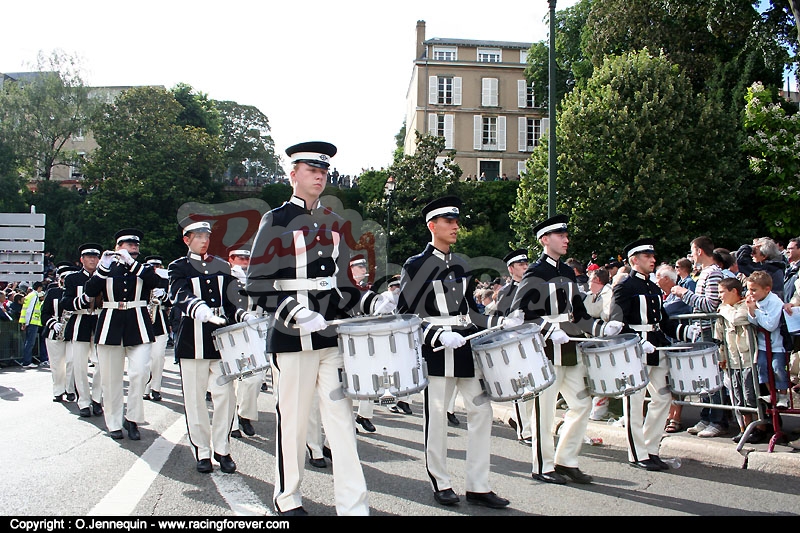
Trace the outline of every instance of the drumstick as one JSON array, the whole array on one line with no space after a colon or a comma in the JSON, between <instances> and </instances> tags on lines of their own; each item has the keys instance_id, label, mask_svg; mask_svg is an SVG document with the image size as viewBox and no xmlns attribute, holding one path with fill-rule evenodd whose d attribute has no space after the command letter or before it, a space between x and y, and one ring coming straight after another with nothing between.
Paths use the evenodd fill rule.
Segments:
<instances>
[{"instance_id":1,"label":"drumstick","mask_svg":"<svg viewBox=\"0 0 800 533\"><path fill-rule=\"evenodd\" d=\"M655 349L659 351L673 351L690 349L694 349L696 347L690 346L668 346L666 347L656 347Z\"/></svg>"},{"instance_id":2,"label":"drumstick","mask_svg":"<svg viewBox=\"0 0 800 533\"><path fill-rule=\"evenodd\" d=\"M572 337L568 337L569 341L580 342L593 341L608 342L612 342L612 339L598 338L588 338Z\"/></svg>"},{"instance_id":3,"label":"drumstick","mask_svg":"<svg viewBox=\"0 0 800 533\"><path fill-rule=\"evenodd\" d=\"M465 340L467 341L472 339L486 334L498 329L500 329L504 326L501 324L497 325L464 337ZM433 352L437 352L445 349L445 346L440 346L433 349Z\"/></svg>"}]
</instances>

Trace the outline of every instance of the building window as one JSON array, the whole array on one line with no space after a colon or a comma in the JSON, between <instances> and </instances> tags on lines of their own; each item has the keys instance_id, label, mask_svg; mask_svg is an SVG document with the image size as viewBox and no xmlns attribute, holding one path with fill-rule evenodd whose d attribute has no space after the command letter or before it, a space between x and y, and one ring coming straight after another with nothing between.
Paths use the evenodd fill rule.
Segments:
<instances>
[{"instance_id":1,"label":"building window","mask_svg":"<svg viewBox=\"0 0 800 533\"><path fill-rule=\"evenodd\" d=\"M474 132L473 145L474 150L485 150L506 151L506 116L490 116L474 115L473 134Z\"/></svg>"},{"instance_id":2,"label":"building window","mask_svg":"<svg viewBox=\"0 0 800 533\"><path fill-rule=\"evenodd\" d=\"M430 76L429 81L429 103L443 105L461 105L461 88L462 80L460 77L446 76Z\"/></svg>"},{"instance_id":3,"label":"building window","mask_svg":"<svg viewBox=\"0 0 800 533\"><path fill-rule=\"evenodd\" d=\"M499 105L498 94L498 90L499 82L497 78L482 78L482 95L481 102L482 106L486 106L495 107Z\"/></svg>"},{"instance_id":4,"label":"building window","mask_svg":"<svg viewBox=\"0 0 800 533\"><path fill-rule=\"evenodd\" d=\"M531 108L535 107L535 96L533 83L529 85L525 80L517 80L518 90L518 108Z\"/></svg>"},{"instance_id":5,"label":"building window","mask_svg":"<svg viewBox=\"0 0 800 533\"><path fill-rule=\"evenodd\" d=\"M543 124L541 119L537 118L531 118L519 117L519 129L518 133L519 139L519 143L518 150L521 152L529 152L539 145L543 130L542 128Z\"/></svg>"},{"instance_id":6,"label":"building window","mask_svg":"<svg viewBox=\"0 0 800 533\"><path fill-rule=\"evenodd\" d=\"M521 50L520 53L520 63L523 64L527 64L527 62L528 50Z\"/></svg>"},{"instance_id":7,"label":"building window","mask_svg":"<svg viewBox=\"0 0 800 533\"><path fill-rule=\"evenodd\" d=\"M440 61L457 61L457 48L453 47L434 47L433 52L433 60Z\"/></svg>"},{"instance_id":8,"label":"building window","mask_svg":"<svg viewBox=\"0 0 800 533\"><path fill-rule=\"evenodd\" d=\"M72 139L75 142L80 142L85 140L84 135L82 127L81 129L79 129L73 134Z\"/></svg>"},{"instance_id":9,"label":"building window","mask_svg":"<svg viewBox=\"0 0 800 533\"><path fill-rule=\"evenodd\" d=\"M478 48L477 53L478 62L497 63L502 62L502 53L501 49Z\"/></svg>"},{"instance_id":10,"label":"building window","mask_svg":"<svg viewBox=\"0 0 800 533\"><path fill-rule=\"evenodd\" d=\"M484 149L496 149L497 141L497 117L483 117L482 126L482 145Z\"/></svg>"},{"instance_id":11,"label":"building window","mask_svg":"<svg viewBox=\"0 0 800 533\"><path fill-rule=\"evenodd\" d=\"M437 103L442 104L453 104L453 77L438 77L438 86L437 93L438 91Z\"/></svg>"},{"instance_id":12,"label":"building window","mask_svg":"<svg viewBox=\"0 0 800 533\"><path fill-rule=\"evenodd\" d=\"M439 114L431 113L429 116L428 132L433 135L445 138L445 149L454 149L454 114Z\"/></svg>"}]
</instances>

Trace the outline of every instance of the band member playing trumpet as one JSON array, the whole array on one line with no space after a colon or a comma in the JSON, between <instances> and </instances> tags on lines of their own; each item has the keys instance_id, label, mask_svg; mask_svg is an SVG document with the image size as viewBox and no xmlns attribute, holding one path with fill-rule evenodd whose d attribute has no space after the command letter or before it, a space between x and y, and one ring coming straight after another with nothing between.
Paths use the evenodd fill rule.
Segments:
<instances>
[{"instance_id":1,"label":"band member playing trumpet","mask_svg":"<svg viewBox=\"0 0 800 533\"><path fill-rule=\"evenodd\" d=\"M666 355L656 349L671 344L666 336L687 341L700 333L700 325L681 325L669 318L663 307L662 290L649 278L655 269L655 252L653 239L640 239L627 245L624 250L632 269L629 277L614 286L610 319L625 322L623 333L636 332L641 338L640 344L646 360L649 381L648 386L622 398L627 439L629 463L633 466L651 471L666 470L670 467L659 456L660 445L672 398L668 380L669 365ZM646 390L650 396L646 417L643 413Z\"/></svg>"},{"instance_id":2,"label":"band member playing trumpet","mask_svg":"<svg viewBox=\"0 0 800 533\"><path fill-rule=\"evenodd\" d=\"M161 389L166 348L169 330L165 301L167 302L168 275L167 271L163 266L163 260L160 256L154 255L145 258L146 263L154 268L161 279L161 285L151 291L148 307L148 313L153 324L155 340L151 345L151 351L150 378L145 386L143 399L158 402L162 400Z\"/></svg>"},{"instance_id":3,"label":"band member playing trumpet","mask_svg":"<svg viewBox=\"0 0 800 533\"><path fill-rule=\"evenodd\" d=\"M493 413L491 403L482 388L475 368L471 347L466 337L475 332L507 322L509 326L522 324L522 320L482 314L473 299L465 297L474 288L470 286L472 277L464 260L454 254L451 248L457 240L461 202L458 198L450 196L434 200L423 208L422 214L432 239L422 253L408 259L403 266L397 309L399 313L417 314L422 320L423 338L422 353L428 365L429 384L424 393L424 443L427 469L437 503L448 506L458 504L460 499L453 489L447 466L447 406L457 388L466 405L468 431L466 486L466 502L501 509L509 505L509 500L500 497L490 490L489 480L490 462L490 442ZM433 350L443 346L442 352Z\"/></svg>"},{"instance_id":4,"label":"band member playing trumpet","mask_svg":"<svg viewBox=\"0 0 800 533\"><path fill-rule=\"evenodd\" d=\"M49 358L53 386L54 402L62 402L66 393L74 393L74 377L72 360L66 357L67 347L63 337L65 323L67 318L61 306L61 299L63 295L64 278L70 273L77 271L77 267L67 261L56 264L56 273L57 283L52 283L47 289L42 306L41 318L45 332L45 341Z\"/></svg>"},{"instance_id":5,"label":"band member playing trumpet","mask_svg":"<svg viewBox=\"0 0 800 533\"><path fill-rule=\"evenodd\" d=\"M141 440L138 424L144 422L143 392L150 373L150 345L154 340L153 326L147 308L151 292L161 284L161 279L152 267L138 262L139 248L143 233L137 229L131 228L118 231L115 236L115 251L105 250L101 256L98 268L86 283L83 298L88 305L94 297L101 301L94 338L100 367L102 372L105 423L111 439L123 439L123 427L131 440ZM126 356L128 381L127 407L124 400L124 379L126 367Z\"/></svg>"}]
</instances>

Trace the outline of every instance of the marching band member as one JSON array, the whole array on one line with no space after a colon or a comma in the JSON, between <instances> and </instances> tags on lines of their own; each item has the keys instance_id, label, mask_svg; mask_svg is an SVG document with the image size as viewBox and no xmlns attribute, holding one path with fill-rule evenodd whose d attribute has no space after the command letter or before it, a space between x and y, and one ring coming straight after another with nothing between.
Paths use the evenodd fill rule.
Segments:
<instances>
[{"instance_id":1,"label":"marching band member","mask_svg":"<svg viewBox=\"0 0 800 533\"><path fill-rule=\"evenodd\" d=\"M150 345L154 340L153 326L147 308L151 292L163 282L152 267L138 262L139 248L143 233L137 229L131 228L118 231L115 235L115 249L103 252L97 269L85 285L83 299L87 306L94 297L102 302L94 337L102 379L105 406L104 417L109 436L114 439L123 439L122 427L126 430L130 440L141 440L138 424L144 422L143 392L150 373ZM124 379L126 367L126 356L128 381L127 408L124 399Z\"/></svg>"},{"instance_id":2,"label":"marching band member","mask_svg":"<svg viewBox=\"0 0 800 533\"><path fill-rule=\"evenodd\" d=\"M231 456L229 438L236 409L234 387L232 380L221 384L217 380L223 375L219 363L221 356L213 341L212 332L228 323L227 316L234 323L256 318L256 314L245 311L237 280L231 274L231 268L227 261L207 253L212 229L209 222L186 219L181 223L183 240L188 249L187 255L172 262L168 267L170 302L183 312L174 350L180 364L181 380L188 433L197 463L195 468L201 473L213 472L212 457L219 463L223 473L236 472L236 465ZM210 422L205 396L209 391L213 404L213 416Z\"/></svg>"},{"instance_id":3,"label":"marching band member","mask_svg":"<svg viewBox=\"0 0 800 533\"><path fill-rule=\"evenodd\" d=\"M700 327L696 325L681 325L669 318L663 307L662 290L649 278L655 269L655 258L654 241L650 239L640 239L627 245L624 250L632 269L628 277L613 287L613 301L610 319L624 322L623 333L636 332L641 338L640 344L645 355L649 382L646 387L624 397L623 402L629 461L632 466L652 471L665 470L670 468L659 456L659 449L672 398L668 380L669 365L666 355L660 355L656 348L670 345L667 336L687 341L699 333ZM649 391L650 399L645 417L643 413L645 391Z\"/></svg>"},{"instance_id":4,"label":"marching band member","mask_svg":"<svg viewBox=\"0 0 800 533\"><path fill-rule=\"evenodd\" d=\"M541 327L543 337L550 340L545 349L555 368L555 382L534 398L530 423L533 457L533 479L549 483L565 484L568 478L579 484L590 484L593 478L578 469L578 458L588 424L591 400L585 381L586 370L577 353L577 343L569 339L587 333L593 336L618 334L623 325L620 321L605 323L588 315L583 305L583 296L578 287L574 270L559 260L568 249L568 218L564 215L556 215L533 227L537 239L543 247L543 253L537 261L529 265L517 289L511 308L513 317L521 311L526 321L532 321ZM552 435L557 398L560 392L569 408L564 417L557 448Z\"/></svg>"},{"instance_id":5,"label":"marching band member","mask_svg":"<svg viewBox=\"0 0 800 533\"><path fill-rule=\"evenodd\" d=\"M152 320L155 340L151 345L150 358L150 377L145 386L143 399L158 402L162 400L161 389L167 342L169 337L169 327L165 302L168 302L166 289L168 288L168 276L167 271L163 266L163 260L161 256L153 255L145 258L146 263L154 268L162 281L159 287L151 291L148 307L148 311Z\"/></svg>"},{"instance_id":6,"label":"marching band member","mask_svg":"<svg viewBox=\"0 0 800 533\"><path fill-rule=\"evenodd\" d=\"M61 307L64 311L72 313L65 327L64 336L66 344L66 358L72 360L76 391L78 396L77 404L79 409L79 416L84 417L99 416L103 414L102 370L99 364L95 364L90 387L88 371L90 361L97 361L94 336L97 321L96 300L84 297L84 284L91 278L96 270L103 246L95 243L84 243L79 248L81 269L66 276L64 280L64 291L61 302Z\"/></svg>"},{"instance_id":7,"label":"marching band member","mask_svg":"<svg viewBox=\"0 0 800 533\"><path fill-rule=\"evenodd\" d=\"M491 429L493 416L492 406L481 386L474 364L471 347L465 336L505 322L505 317L491 316L480 313L473 299L468 297L472 276L465 261L454 254L451 248L457 240L461 202L457 197L448 196L431 201L421 212L432 238L422 253L407 259L402 269L400 294L397 309L399 313L417 314L422 320L423 337L422 354L428 365L429 383L424 392L424 444L427 470L433 487L435 502L446 506L458 504L460 499L453 489L447 466L447 405L456 389L461 392L467 410L468 442L467 448L466 499L468 503L495 508L505 508L510 502L491 491L489 482ZM445 347L439 351L433 351L438 347Z\"/></svg>"},{"instance_id":8,"label":"marching band member","mask_svg":"<svg viewBox=\"0 0 800 533\"><path fill-rule=\"evenodd\" d=\"M46 292L42 306L42 322L45 329L45 339L53 383L54 402L63 402L65 395L71 393L74 397L75 384L72 360L67 358L67 344L64 340L63 333L63 310L61 306L61 299L63 295L64 278L70 273L77 271L77 267L67 261L56 264L56 283L51 283Z\"/></svg>"},{"instance_id":9,"label":"marching band member","mask_svg":"<svg viewBox=\"0 0 800 533\"><path fill-rule=\"evenodd\" d=\"M336 328L327 322L360 313L373 314L382 310L382 299L372 291L360 291L355 285L347 265L350 257L347 241L355 236L342 232L351 225L319 200L326 185L330 161L336 152L336 146L325 142L307 142L295 145L286 150L293 166L290 176L293 193L288 201L263 216L252 249L251 263L247 275L247 294L258 298L258 304L273 316L274 323L269 335L268 350L271 354L277 426L276 474L273 501L276 512L281 515L308 515L302 505L301 489L309 415L313 398L318 397L322 423L335 459L334 486L336 512L340 515L369 515L367 488L358 454L351 400L343 395L339 374L343 366L343 356L339 350Z\"/></svg>"}]
</instances>

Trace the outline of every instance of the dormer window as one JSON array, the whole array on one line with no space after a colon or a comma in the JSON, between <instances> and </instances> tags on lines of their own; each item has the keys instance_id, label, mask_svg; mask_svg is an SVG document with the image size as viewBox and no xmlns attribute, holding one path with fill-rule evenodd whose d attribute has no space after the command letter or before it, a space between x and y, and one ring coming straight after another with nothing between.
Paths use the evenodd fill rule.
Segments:
<instances>
[{"instance_id":1,"label":"dormer window","mask_svg":"<svg viewBox=\"0 0 800 533\"><path fill-rule=\"evenodd\" d=\"M478 48L477 53L478 62L497 63L502 62L502 50L493 48Z\"/></svg>"}]
</instances>

